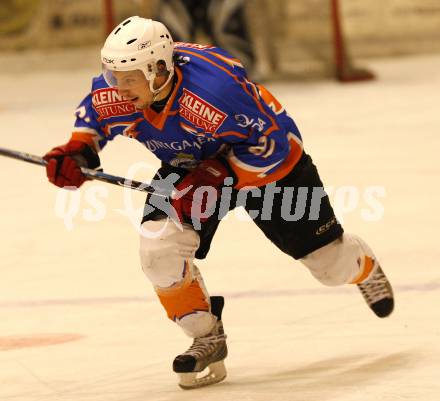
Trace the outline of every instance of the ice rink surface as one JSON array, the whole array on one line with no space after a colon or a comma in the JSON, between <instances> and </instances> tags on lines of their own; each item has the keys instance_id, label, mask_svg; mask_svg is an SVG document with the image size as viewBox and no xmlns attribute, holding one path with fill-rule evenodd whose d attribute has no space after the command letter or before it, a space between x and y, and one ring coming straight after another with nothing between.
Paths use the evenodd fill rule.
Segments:
<instances>
[{"instance_id":1,"label":"ice rink surface","mask_svg":"<svg viewBox=\"0 0 440 401\"><path fill-rule=\"evenodd\" d=\"M391 318L380 320L373 315L354 286L326 288L313 279L305 268L276 249L252 224L233 212L221 225L208 258L198 263L211 295L223 294L227 300L223 317L229 345L228 378L221 384L193 391L180 390L170 366L175 355L186 350L191 341L168 320L139 264L136 219L127 217L144 203L144 195L105 184L88 183L74 196L47 184L43 168L0 157L0 401L169 401L173 400L240 401L438 401L440 397L440 289L439 252L440 55L368 62L380 79L346 86L332 81L271 83L269 87L290 112L302 132L306 150L312 155L326 185L334 190L331 195L346 230L365 237L377 254L395 290L396 308ZM90 79L97 69L34 69L23 57L21 64L0 73L0 146L40 154L68 139L76 106L89 89ZM135 178L149 180L158 163L146 149L129 138L119 138L101 153L105 171L126 176L133 163L144 162ZM375 204L368 197L368 188L382 188Z\"/></svg>"}]
</instances>

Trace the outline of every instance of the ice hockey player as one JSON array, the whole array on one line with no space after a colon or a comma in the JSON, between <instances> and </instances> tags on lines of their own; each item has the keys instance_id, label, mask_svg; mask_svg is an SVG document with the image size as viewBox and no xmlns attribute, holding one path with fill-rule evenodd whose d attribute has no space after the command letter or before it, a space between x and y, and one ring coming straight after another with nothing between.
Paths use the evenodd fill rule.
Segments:
<instances>
[{"instance_id":1,"label":"ice hockey player","mask_svg":"<svg viewBox=\"0 0 440 401\"><path fill-rule=\"evenodd\" d=\"M224 361L228 353L221 317L224 301L222 297L210 297L194 260L206 257L219 222L227 210L237 205L245 187L250 191L244 206L256 224L279 249L302 263L318 281L327 286L356 284L367 304L378 317L391 315L394 305L392 289L371 248L357 235L345 233L335 216L312 159L304 150L301 136L294 122L277 100L262 86L250 81L240 62L220 48L190 43L174 43L166 27L159 22L134 16L125 20L110 33L101 51L104 73L93 79L91 92L80 104L71 139L65 144L53 149L44 156L49 181L58 186L81 186L85 180L79 167L97 168L100 164L98 152L117 135L124 135L140 141L161 160L162 165L153 180L159 187L173 175L179 178L170 185L175 189L169 203L172 216L183 224L164 224L169 217L154 194L147 197L142 226L145 232L161 232L158 238L142 234L140 241L140 258L143 271L151 282L167 314L194 341L189 349L174 359L173 369L180 377L180 387L190 389L218 382L226 377ZM289 206L305 202L305 213L296 218L287 218L283 196L290 192ZM309 189L304 200L300 188ZM224 193L229 195L229 203L224 201ZM203 196L202 190L211 189Z\"/></svg>"}]
</instances>

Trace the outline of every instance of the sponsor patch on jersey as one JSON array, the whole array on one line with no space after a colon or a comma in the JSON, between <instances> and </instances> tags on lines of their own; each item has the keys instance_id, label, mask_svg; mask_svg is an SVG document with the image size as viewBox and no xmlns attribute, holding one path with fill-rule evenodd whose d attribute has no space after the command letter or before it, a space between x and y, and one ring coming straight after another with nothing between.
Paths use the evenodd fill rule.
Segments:
<instances>
[{"instance_id":1,"label":"sponsor patch on jersey","mask_svg":"<svg viewBox=\"0 0 440 401\"><path fill-rule=\"evenodd\" d=\"M183 94L179 99L180 109L180 115L190 122L196 127L203 129L206 133L215 133L223 123L227 117L227 114L185 88L184 87Z\"/></svg>"},{"instance_id":2,"label":"sponsor patch on jersey","mask_svg":"<svg viewBox=\"0 0 440 401\"><path fill-rule=\"evenodd\" d=\"M92 103L93 107L98 114L98 121L108 118L118 116L128 115L136 112L137 111L134 105L118 93L117 89L111 88L102 88L104 89L99 89L93 92L92 97Z\"/></svg>"},{"instance_id":3,"label":"sponsor patch on jersey","mask_svg":"<svg viewBox=\"0 0 440 401\"><path fill-rule=\"evenodd\" d=\"M198 163L199 163L195 158L193 154L187 154L182 152L176 154L176 158L171 159L169 162L170 165L175 167L179 167L183 168L190 169L197 167Z\"/></svg>"}]
</instances>

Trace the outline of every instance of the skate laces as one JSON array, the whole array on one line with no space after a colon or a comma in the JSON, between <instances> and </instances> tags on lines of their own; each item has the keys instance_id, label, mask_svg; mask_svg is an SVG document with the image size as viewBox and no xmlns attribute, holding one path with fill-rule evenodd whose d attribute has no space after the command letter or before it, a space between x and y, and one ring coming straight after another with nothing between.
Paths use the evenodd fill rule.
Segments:
<instances>
[{"instance_id":1,"label":"skate laces","mask_svg":"<svg viewBox=\"0 0 440 401\"><path fill-rule=\"evenodd\" d=\"M390 292L388 288L388 281L382 270L379 266L370 279L362 283L359 283L358 286L361 292L369 304L372 304L382 299L390 296Z\"/></svg>"},{"instance_id":2,"label":"skate laces","mask_svg":"<svg viewBox=\"0 0 440 401\"><path fill-rule=\"evenodd\" d=\"M210 335L202 337L195 338L192 345L190 347L183 355L189 355L197 357L207 356L208 355L215 350L217 344L225 342L227 336L223 333L216 335Z\"/></svg>"}]
</instances>

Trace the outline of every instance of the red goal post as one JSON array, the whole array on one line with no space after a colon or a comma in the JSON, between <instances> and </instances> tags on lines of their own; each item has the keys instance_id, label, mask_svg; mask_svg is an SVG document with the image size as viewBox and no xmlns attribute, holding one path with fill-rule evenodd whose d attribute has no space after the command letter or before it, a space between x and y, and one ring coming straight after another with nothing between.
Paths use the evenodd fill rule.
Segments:
<instances>
[{"instance_id":1,"label":"red goal post","mask_svg":"<svg viewBox=\"0 0 440 401\"><path fill-rule=\"evenodd\" d=\"M335 77L342 82L350 82L370 80L375 78L374 74L366 68L355 67L348 53L346 43L343 32L340 4L340 0L330 0L332 31L333 35L334 57L334 63Z\"/></svg>"},{"instance_id":2,"label":"red goal post","mask_svg":"<svg viewBox=\"0 0 440 401\"><path fill-rule=\"evenodd\" d=\"M350 54L347 37L344 32L344 15L342 7L347 0L246 0L248 29L251 33L259 69L264 76L287 77L299 78L306 77L333 77L341 82L352 82L369 80L375 78L374 74L367 69L356 66Z\"/></svg>"}]
</instances>

